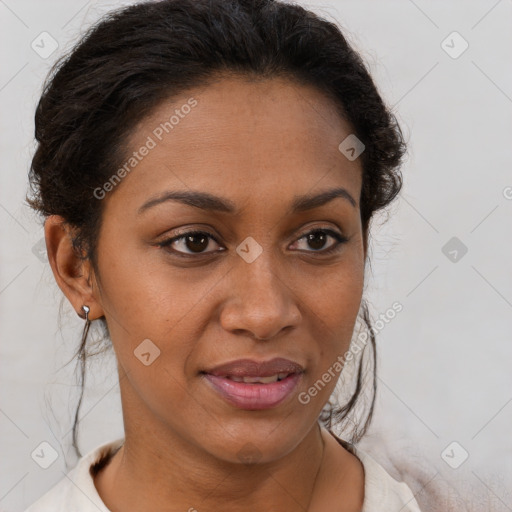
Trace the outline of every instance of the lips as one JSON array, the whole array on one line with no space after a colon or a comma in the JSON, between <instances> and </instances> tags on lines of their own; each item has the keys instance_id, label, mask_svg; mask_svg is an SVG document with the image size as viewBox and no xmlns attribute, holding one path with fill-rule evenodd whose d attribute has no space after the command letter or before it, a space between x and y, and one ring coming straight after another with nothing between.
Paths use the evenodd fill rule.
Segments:
<instances>
[{"instance_id":1,"label":"lips","mask_svg":"<svg viewBox=\"0 0 512 512\"><path fill-rule=\"evenodd\" d=\"M250 410L268 409L277 406L282 403L289 397L300 382L304 368L298 363L282 358L276 358L269 361L260 362L247 359L233 361L202 372L213 390L230 404L238 408Z\"/></svg>"}]
</instances>

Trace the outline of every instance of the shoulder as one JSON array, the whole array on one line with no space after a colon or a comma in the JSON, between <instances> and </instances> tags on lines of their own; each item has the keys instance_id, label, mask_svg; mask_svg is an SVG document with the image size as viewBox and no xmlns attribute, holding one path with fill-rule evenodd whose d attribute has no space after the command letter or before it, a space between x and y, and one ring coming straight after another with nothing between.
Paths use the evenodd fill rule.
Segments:
<instances>
[{"instance_id":1,"label":"shoulder","mask_svg":"<svg viewBox=\"0 0 512 512\"><path fill-rule=\"evenodd\" d=\"M349 450L361 461L363 466L365 475L365 485L364 483L365 494L364 503L362 512L373 512L377 510L399 510L402 512L421 512L418 504L409 486L404 482L400 482L396 480L377 462L367 453L350 444Z\"/></svg>"},{"instance_id":2,"label":"shoulder","mask_svg":"<svg viewBox=\"0 0 512 512\"><path fill-rule=\"evenodd\" d=\"M99 446L81 458L73 469L53 487L34 503L24 511L27 512L53 512L57 510L71 510L75 512L110 512L102 501L97 491L90 471L92 466L101 465L102 461L116 451L125 440L121 438Z\"/></svg>"},{"instance_id":3,"label":"shoulder","mask_svg":"<svg viewBox=\"0 0 512 512\"><path fill-rule=\"evenodd\" d=\"M334 432L321 429L324 438L332 453L337 452L337 460L339 464L330 465L330 473L339 473L334 484L338 498L335 497L333 503L339 500L339 490L342 489L342 493L345 497L351 494L353 489L361 489L356 501L344 507L348 510L359 510L363 512L391 511L410 512L422 512L409 486L404 482L400 482L395 479L372 457L368 453L339 437Z\"/></svg>"}]
</instances>

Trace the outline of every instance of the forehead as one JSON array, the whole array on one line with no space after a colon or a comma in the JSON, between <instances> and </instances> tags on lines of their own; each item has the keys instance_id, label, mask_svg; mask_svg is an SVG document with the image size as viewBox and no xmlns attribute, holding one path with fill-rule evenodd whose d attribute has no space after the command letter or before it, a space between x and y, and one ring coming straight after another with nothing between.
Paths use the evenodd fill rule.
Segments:
<instances>
[{"instance_id":1,"label":"forehead","mask_svg":"<svg viewBox=\"0 0 512 512\"><path fill-rule=\"evenodd\" d=\"M350 190L357 201L361 182L360 160L350 161L338 150L339 143L352 133L351 125L339 115L339 110L332 100L312 86L304 86L285 78L261 79L257 80L234 76L219 78L205 86L191 89L177 97L163 102L136 127L129 140L127 154L124 162L129 171L114 195L132 199L133 207L140 206L142 199L168 189L201 190L218 195L229 196L235 203L239 200L245 203L253 198L303 194L317 187L342 186Z\"/></svg>"}]
</instances>

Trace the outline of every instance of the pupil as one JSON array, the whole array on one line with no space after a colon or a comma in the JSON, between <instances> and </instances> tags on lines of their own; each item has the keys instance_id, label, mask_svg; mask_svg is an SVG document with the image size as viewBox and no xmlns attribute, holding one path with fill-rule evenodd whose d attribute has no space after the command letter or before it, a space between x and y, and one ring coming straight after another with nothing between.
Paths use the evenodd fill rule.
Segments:
<instances>
[{"instance_id":1,"label":"pupil","mask_svg":"<svg viewBox=\"0 0 512 512\"><path fill-rule=\"evenodd\" d=\"M322 249L325 244L325 233L318 231L319 232L312 233L308 235L308 244L309 242L311 247L311 242L313 242L312 244L312 248L315 249ZM321 240L320 245L319 247L314 247L315 243L315 239L319 240L320 239Z\"/></svg>"},{"instance_id":2,"label":"pupil","mask_svg":"<svg viewBox=\"0 0 512 512\"><path fill-rule=\"evenodd\" d=\"M208 237L207 237L203 235L199 235L195 234L197 235L190 235L186 238L186 242L187 248L193 252L200 252L206 248L208 244ZM200 240L199 244L190 243L191 241L199 239ZM206 240L206 244L204 243Z\"/></svg>"}]
</instances>

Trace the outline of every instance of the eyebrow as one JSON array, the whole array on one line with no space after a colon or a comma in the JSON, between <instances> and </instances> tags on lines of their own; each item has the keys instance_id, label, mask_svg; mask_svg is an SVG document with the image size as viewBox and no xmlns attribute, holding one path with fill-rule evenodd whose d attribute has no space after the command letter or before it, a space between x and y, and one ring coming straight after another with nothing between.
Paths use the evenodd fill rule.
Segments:
<instances>
[{"instance_id":1,"label":"eyebrow","mask_svg":"<svg viewBox=\"0 0 512 512\"><path fill-rule=\"evenodd\" d=\"M164 202L171 201L176 201L186 205L207 211L215 211L234 214L238 212L235 204L230 200L204 192L194 191L167 191L159 195L150 199L141 206L138 211L139 215L151 208ZM308 194L294 197L291 204L290 213L297 213L316 208L326 204L336 198L342 198L348 201L354 208L358 206L351 194L345 188L336 188L323 191L317 194Z\"/></svg>"}]
</instances>

